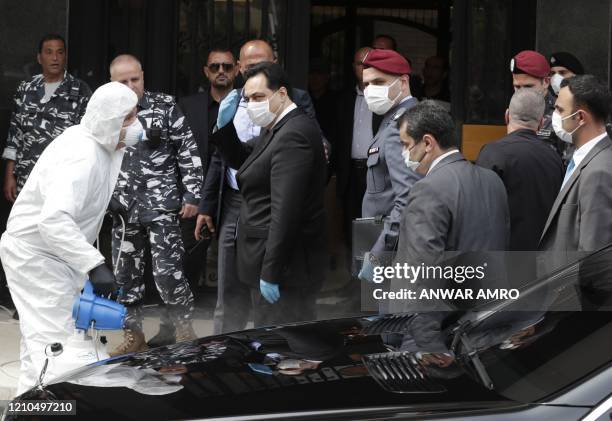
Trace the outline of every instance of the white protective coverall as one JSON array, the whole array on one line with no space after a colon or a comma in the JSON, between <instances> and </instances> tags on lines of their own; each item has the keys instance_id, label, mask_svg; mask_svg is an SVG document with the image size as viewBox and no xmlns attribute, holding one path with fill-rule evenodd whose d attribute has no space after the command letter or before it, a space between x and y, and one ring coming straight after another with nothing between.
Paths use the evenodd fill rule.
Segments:
<instances>
[{"instance_id":1,"label":"white protective coverall","mask_svg":"<svg viewBox=\"0 0 612 421\"><path fill-rule=\"evenodd\" d=\"M69 128L52 142L41 155L12 208L6 230L0 241L0 256L11 295L20 317L21 341L21 370L18 389L18 395L35 386L46 359L45 350L48 344L56 342L64 343L75 330L71 315L73 303L83 287L89 271L106 260L93 245L103 222L103 218L113 192L123 156L123 149L117 150L122 125L127 115L137 105L137 96L132 90L115 81L102 86L93 93L80 124ZM53 373L53 359L49 360L45 381L60 373Z\"/></svg>"}]
</instances>

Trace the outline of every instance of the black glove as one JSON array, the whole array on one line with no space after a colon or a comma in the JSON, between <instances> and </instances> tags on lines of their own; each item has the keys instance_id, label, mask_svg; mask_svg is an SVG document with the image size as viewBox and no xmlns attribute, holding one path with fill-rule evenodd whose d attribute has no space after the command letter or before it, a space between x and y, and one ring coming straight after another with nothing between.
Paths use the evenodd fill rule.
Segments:
<instances>
[{"instance_id":1,"label":"black glove","mask_svg":"<svg viewBox=\"0 0 612 421\"><path fill-rule=\"evenodd\" d=\"M108 209L111 213L113 217L118 215L122 216L124 220L127 220L127 211L119 201L119 200L114 197L112 197L109 203Z\"/></svg>"},{"instance_id":2,"label":"black glove","mask_svg":"<svg viewBox=\"0 0 612 421\"><path fill-rule=\"evenodd\" d=\"M112 294L116 293L116 280L114 274L104 263L92 269L89 273L89 279L93 287L94 294L105 297Z\"/></svg>"}]
</instances>

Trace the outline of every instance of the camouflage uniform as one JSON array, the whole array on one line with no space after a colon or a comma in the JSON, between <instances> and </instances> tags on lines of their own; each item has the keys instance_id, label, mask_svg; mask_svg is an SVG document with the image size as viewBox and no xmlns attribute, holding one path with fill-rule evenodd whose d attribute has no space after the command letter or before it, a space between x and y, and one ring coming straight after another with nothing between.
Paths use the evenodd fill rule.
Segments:
<instances>
[{"instance_id":1,"label":"camouflage uniform","mask_svg":"<svg viewBox=\"0 0 612 421\"><path fill-rule=\"evenodd\" d=\"M195 141L183 115L171 95L145 91L138 104L138 117L146 132L145 140L126 150L113 196L122 204L127 216L124 242L116 278L123 289L118 300L129 308L125 324L126 329L142 331L142 301L144 294L144 252L147 241L150 246L154 280L170 317L176 326L189 323L193 309L193 295L183 271L183 261L184 251L178 219L178 213L184 203L197 205L200 199L200 190L203 176L201 162ZM116 217L113 229L113 259L116 263L122 232L121 222Z\"/></svg>"},{"instance_id":2,"label":"camouflage uniform","mask_svg":"<svg viewBox=\"0 0 612 421\"><path fill-rule=\"evenodd\" d=\"M74 77L66 72L62 81L47 103L42 102L45 94L45 82L42 74L36 75L30 80L21 82L14 97L14 110L11 117L7 142L2 157L6 159L15 161L15 168L14 172L17 184L17 193L21 190L39 157L47 146L68 127L78 124L84 114L91 92L89 86L84 82Z\"/></svg>"}]
</instances>

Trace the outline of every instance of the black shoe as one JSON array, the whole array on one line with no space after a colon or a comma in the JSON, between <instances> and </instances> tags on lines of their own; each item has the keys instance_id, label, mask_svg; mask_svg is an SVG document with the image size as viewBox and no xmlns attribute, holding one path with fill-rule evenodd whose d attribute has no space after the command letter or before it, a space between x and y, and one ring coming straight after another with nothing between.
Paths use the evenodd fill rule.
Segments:
<instances>
[{"instance_id":1,"label":"black shoe","mask_svg":"<svg viewBox=\"0 0 612 421\"><path fill-rule=\"evenodd\" d=\"M158 333L147 342L147 345L152 348L169 345L176 343L175 331L175 327L166 325L160 325L160 329Z\"/></svg>"}]
</instances>

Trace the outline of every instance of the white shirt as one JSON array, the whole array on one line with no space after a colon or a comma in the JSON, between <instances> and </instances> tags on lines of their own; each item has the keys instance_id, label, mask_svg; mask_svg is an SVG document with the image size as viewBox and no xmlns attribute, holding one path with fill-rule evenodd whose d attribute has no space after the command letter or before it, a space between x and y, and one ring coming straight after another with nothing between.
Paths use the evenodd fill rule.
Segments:
<instances>
[{"instance_id":1,"label":"white shirt","mask_svg":"<svg viewBox=\"0 0 612 421\"><path fill-rule=\"evenodd\" d=\"M603 133L590 140L580 147L581 148L576 149L572 157L572 161L574 162L574 165L570 172L566 172L561 188L562 189L571 176L575 170L581 163L586 156L599 142L607 136L607 133L604 131Z\"/></svg>"},{"instance_id":2,"label":"white shirt","mask_svg":"<svg viewBox=\"0 0 612 421\"><path fill-rule=\"evenodd\" d=\"M47 103L54 94L57 89L62 82L63 81L56 81L58 82L46 83L45 81L44 85L45 93L41 101L41 103Z\"/></svg>"},{"instance_id":3,"label":"white shirt","mask_svg":"<svg viewBox=\"0 0 612 421\"><path fill-rule=\"evenodd\" d=\"M414 98L410 95L409 95L403 99L398 103L401 104L411 99L412 98Z\"/></svg>"},{"instance_id":4,"label":"white shirt","mask_svg":"<svg viewBox=\"0 0 612 421\"><path fill-rule=\"evenodd\" d=\"M277 118L272 126L272 128L276 126L276 124L282 120L286 115L297 108L297 104L293 103L285 109Z\"/></svg>"},{"instance_id":5,"label":"white shirt","mask_svg":"<svg viewBox=\"0 0 612 421\"><path fill-rule=\"evenodd\" d=\"M361 91L357 85L356 88L356 94L354 110L353 131L351 149L351 159L367 159L367 153L373 139L374 133L373 134L372 120L373 114L369 109L362 90Z\"/></svg>"},{"instance_id":6,"label":"white shirt","mask_svg":"<svg viewBox=\"0 0 612 421\"><path fill-rule=\"evenodd\" d=\"M458 149L454 149L452 150L447 152L435 159L432 163L426 175L428 175L439 162L448 156L449 156L455 153L459 153L459 151Z\"/></svg>"},{"instance_id":7,"label":"white shirt","mask_svg":"<svg viewBox=\"0 0 612 421\"><path fill-rule=\"evenodd\" d=\"M591 150L603 139L607 136L606 132L601 134L590 140L579 148L575 150L571 160L574 160L574 168L578 167L582 161Z\"/></svg>"}]
</instances>

